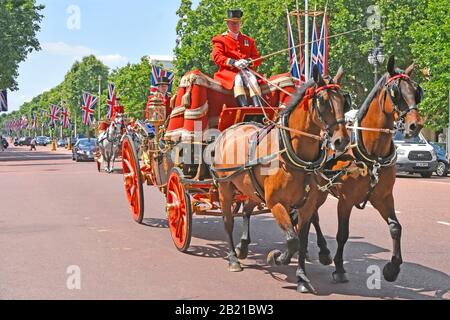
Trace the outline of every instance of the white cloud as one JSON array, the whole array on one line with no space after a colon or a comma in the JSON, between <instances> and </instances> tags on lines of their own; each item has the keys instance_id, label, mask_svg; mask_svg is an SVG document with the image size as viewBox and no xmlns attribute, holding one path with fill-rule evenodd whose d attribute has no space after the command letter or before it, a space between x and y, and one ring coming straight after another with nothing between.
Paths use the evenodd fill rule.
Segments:
<instances>
[{"instance_id":1,"label":"white cloud","mask_svg":"<svg viewBox=\"0 0 450 320\"><path fill-rule=\"evenodd\" d=\"M109 54L103 55L100 51L87 47L79 45L72 45L62 42L46 42L42 44L43 53L47 54L70 57L73 60L80 60L83 56L94 55L101 61L110 67L116 67L124 65L128 63L129 59L119 54Z\"/></svg>"},{"instance_id":2,"label":"white cloud","mask_svg":"<svg viewBox=\"0 0 450 320\"><path fill-rule=\"evenodd\" d=\"M88 55L94 54L94 55L98 54L98 51L92 49L87 47L75 45L70 45L66 43L62 42L47 42L42 44L42 48L44 53L52 54L57 55L75 57L82 57Z\"/></svg>"},{"instance_id":3,"label":"white cloud","mask_svg":"<svg viewBox=\"0 0 450 320\"><path fill-rule=\"evenodd\" d=\"M120 55L121 54L111 54L109 55L101 55L97 56L99 60L109 66L115 66L124 65L128 63L129 62L128 58L125 57Z\"/></svg>"}]
</instances>

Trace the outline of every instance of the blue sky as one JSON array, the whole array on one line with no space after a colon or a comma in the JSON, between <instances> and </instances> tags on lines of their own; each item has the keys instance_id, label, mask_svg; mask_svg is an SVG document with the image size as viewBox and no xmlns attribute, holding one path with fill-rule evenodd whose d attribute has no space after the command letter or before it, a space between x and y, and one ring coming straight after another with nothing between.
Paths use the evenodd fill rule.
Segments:
<instances>
[{"instance_id":1,"label":"blue sky","mask_svg":"<svg viewBox=\"0 0 450 320\"><path fill-rule=\"evenodd\" d=\"M19 91L8 93L9 111L17 110L24 102L29 101L35 96L59 84L75 60L89 54L94 54L107 65L112 68L123 66L130 62L138 62L143 55L155 55L172 56L176 37L176 26L178 19L175 13L180 4L179 0L65 0L37 0L46 6L43 12L44 16L38 38L42 47L41 51L32 53L20 66L18 79ZM76 13L79 9L79 19ZM199 1L193 0L194 5ZM79 30L76 21L79 21Z\"/></svg>"}]
</instances>

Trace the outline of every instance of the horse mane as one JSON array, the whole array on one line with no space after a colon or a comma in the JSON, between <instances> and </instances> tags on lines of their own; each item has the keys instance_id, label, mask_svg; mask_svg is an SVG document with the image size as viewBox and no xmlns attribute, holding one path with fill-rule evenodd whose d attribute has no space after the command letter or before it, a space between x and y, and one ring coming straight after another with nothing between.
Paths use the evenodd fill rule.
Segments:
<instances>
[{"instance_id":1,"label":"horse mane","mask_svg":"<svg viewBox=\"0 0 450 320\"><path fill-rule=\"evenodd\" d=\"M373 100L377 95L379 91L386 83L389 76L388 72L381 77L377 83L373 88L359 109L357 119L360 124L362 120L367 113L370 106Z\"/></svg>"},{"instance_id":2,"label":"horse mane","mask_svg":"<svg viewBox=\"0 0 450 320\"><path fill-rule=\"evenodd\" d=\"M312 79L307 82L306 82L299 88L297 90L292 97L289 102L287 107L280 113L280 115L289 114L295 109L302 100L304 97L307 90L308 89L315 85L316 83Z\"/></svg>"}]
</instances>

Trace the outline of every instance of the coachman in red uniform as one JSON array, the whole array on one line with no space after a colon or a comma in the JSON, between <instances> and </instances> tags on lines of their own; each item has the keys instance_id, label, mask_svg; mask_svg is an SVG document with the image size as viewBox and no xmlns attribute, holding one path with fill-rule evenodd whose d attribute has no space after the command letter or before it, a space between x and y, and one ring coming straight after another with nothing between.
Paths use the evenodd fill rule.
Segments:
<instances>
[{"instance_id":1,"label":"coachman in red uniform","mask_svg":"<svg viewBox=\"0 0 450 320\"><path fill-rule=\"evenodd\" d=\"M239 105L244 107L248 105L247 99L244 86L249 87L250 94L254 106L261 106L261 91L256 78L247 68L253 69L261 64L261 59L252 63L252 60L261 57L255 45L255 40L245 35L240 32L241 19L243 15L242 9L228 10L227 23L228 31L220 35L215 36L212 40L213 46L212 58L219 67L219 71L213 76L216 80L220 81L223 87L230 90L234 88L234 93Z\"/></svg>"},{"instance_id":2,"label":"coachman in red uniform","mask_svg":"<svg viewBox=\"0 0 450 320\"><path fill-rule=\"evenodd\" d=\"M168 90L170 83L170 81L168 77L162 77L160 78L159 78L157 83L158 91L154 94L149 97L148 100L146 108L146 119L148 119L148 107L153 97L153 96L158 95L158 99L159 97L163 102L166 108L166 117L169 117L172 111L170 107L171 94Z\"/></svg>"}]
</instances>

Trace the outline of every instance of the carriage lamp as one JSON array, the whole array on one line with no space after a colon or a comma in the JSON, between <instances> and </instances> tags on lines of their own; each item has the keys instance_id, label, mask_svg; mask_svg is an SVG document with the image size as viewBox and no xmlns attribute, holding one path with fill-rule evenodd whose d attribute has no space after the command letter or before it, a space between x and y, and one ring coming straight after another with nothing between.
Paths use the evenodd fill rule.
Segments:
<instances>
[{"instance_id":1,"label":"carriage lamp","mask_svg":"<svg viewBox=\"0 0 450 320\"><path fill-rule=\"evenodd\" d=\"M375 36L374 39L374 47L370 49L369 50L368 57L368 61L373 67L374 65L374 78L375 84L377 83L378 79L378 66L384 63L385 58L383 46L379 44L379 40L377 36Z\"/></svg>"},{"instance_id":2,"label":"carriage lamp","mask_svg":"<svg viewBox=\"0 0 450 320\"><path fill-rule=\"evenodd\" d=\"M148 121L156 127L154 128L156 128L165 122L166 118L166 108L161 98L156 95L150 100L150 102L148 108Z\"/></svg>"}]
</instances>

